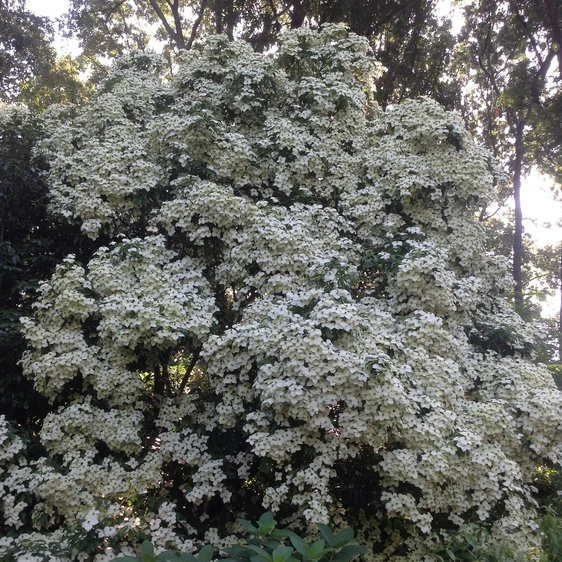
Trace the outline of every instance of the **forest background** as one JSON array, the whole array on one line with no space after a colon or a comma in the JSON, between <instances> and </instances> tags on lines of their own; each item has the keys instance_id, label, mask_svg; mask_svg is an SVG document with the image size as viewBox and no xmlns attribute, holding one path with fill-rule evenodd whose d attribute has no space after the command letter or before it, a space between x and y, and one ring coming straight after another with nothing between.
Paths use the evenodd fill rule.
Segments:
<instances>
[{"instance_id":1,"label":"forest background","mask_svg":"<svg viewBox=\"0 0 562 562\"><path fill-rule=\"evenodd\" d=\"M369 39L373 57L387 69L375 82L375 99L384 110L407 99L426 96L459 113L477 141L488 147L505 171L505 181L498 186L496 202L482 211L479 219L488 231L489 249L507 257L512 264L514 284L513 302L519 313L544 332L544 347L537 360L547 363L561 385L562 305L544 319L541 305L559 290L562 278L562 244L556 240L540 247L524 228L521 189L532 173L540 172L556 194L562 179L562 4L556 0L489 0L455 3L456 21L437 0L291 0L285 1L203 0L194 3L175 0L118 1L114 0L70 0L69 11L56 21L37 15L24 0L4 0L0 8L0 101L23 104L39 113L52 103L85 103L105 77L111 60L134 49L155 47L163 52L173 75L178 51L195 48L210 34L247 39L260 53L273 49L282 30L340 22ZM48 406L22 375L18 363L24 348L18 318L29 311L40 281L48 278L67 253L88 257L97 249L76 229L47 215L47 193L40 162L29 165L35 130L29 126L22 135L3 130L0 140L0 361L0 412L34 434ZM74 37L78 41L79 53L61 55L53 46L56 36ZM550 493L557 486L549 481Z\"/></svg>"}]
</instances>

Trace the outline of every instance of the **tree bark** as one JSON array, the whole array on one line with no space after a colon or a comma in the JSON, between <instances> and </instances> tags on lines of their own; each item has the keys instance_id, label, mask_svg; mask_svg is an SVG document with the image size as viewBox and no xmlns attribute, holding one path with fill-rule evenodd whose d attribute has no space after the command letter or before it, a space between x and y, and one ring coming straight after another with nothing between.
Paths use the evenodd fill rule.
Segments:
<instances>
[{"instance_id":1,"label":"tree bark","mask_svg":"<svg viewBox=\"0 0 562 562\"><path fill-rule=\"evenodd\" d=\"M198 361L202 350L202 346L200 346L194 350L192 356L191 360L187 368L178 390L178 395L183 394L188 382L195 367Z\"/></svg>"},{"instance_id":2,"label":"tree bark","mask_svg":"<svg viewBox=\"0 0 562 562\"><path fill-rule=\"evenodd\" d=\"M222 34L224 29L223 20L224 11L223 0L215 0L215 33L218 35Z\"/></svg>"},{"instance_id":3,"label":"tree bark","mask_svg":"<svg viewBox=\"0 0 562 562\"><path fill-rule=\"evenodd\" d=\"M296 29L302 27L306 18L309 8L309 0L294 0L292 4L291 20L290 25L291 29Z\"/></svg>"},{"instance_id":4,"label":"tree bark","mask_svg":"<svg viewBox=\"0 0 562 562\"><path fill-rule=\"evenodd\" d=\"M560 301L559 317L558 334L558 361L562 362L562 244L560 247L560 264L559 279Z\"/></svg>"},{"instance_id":5,"label":"tree bark","mask_svg":"<svg viewBox=\"0 0 562 562\"><path fill-rule=\"evenodd\" d=\"M154 394L159 396L163 396L164 390L164 382L161 369L158 364L154 369Z\"/></svg>"},{"instance_id":6,"label":"tree bark","mask_svg":"<svg viewBox=\"0 0 562 562\"><path fill-rule=\"evenodd\" d=\"M562 77L562 31L560 26L559 11L559 3L555 0L545 0L544 3L546 9L548 21L550 29L551 40L553 44L558 46L555 53L558 61L558 68L560 77Z\"/></svg>"},{"instance_id":7,"label":"tree bark","mask_svg":"<svg viewBox=\"0 0 562 562\"><path fill-rule=\"evenodd\" d=\"M182 29L178 3L175 2L170 6L173 13L175 29L169 24L165 15L156 0L149 0L151 6L162 23L168 34L173 40L178 48L179 49L185 49L185 41Z\"/></svg>"},{"instance_id":8,"label":"tree bark","mask_svg":"<svg viewBox=\"0 0 562 562\"><path fill-rule=\"evenodd\" d=\"M187 51L191 49L195 40L200 23L201 24L207 5L207 0L202 0L197 18L193 23L191 33L188 41L185 47Z\"/></svg>"},{"instance_id":9,"label":"tree bark","mask_svg":"<svg viewBox=\"0 0 562 562\"><path fill-rule=\"evenodd\" d=\"M513 181L515 212L515 218L513 248L513 276L515 284L514 293L514 300L516 308L519 312L522 312L524 304L522 280L523 235L523 229L521 199L521 183L523 160L523 139L524 121L519 118L516 123L515 137L515 157L513 175Z\"/></svg>"}]
</instances>

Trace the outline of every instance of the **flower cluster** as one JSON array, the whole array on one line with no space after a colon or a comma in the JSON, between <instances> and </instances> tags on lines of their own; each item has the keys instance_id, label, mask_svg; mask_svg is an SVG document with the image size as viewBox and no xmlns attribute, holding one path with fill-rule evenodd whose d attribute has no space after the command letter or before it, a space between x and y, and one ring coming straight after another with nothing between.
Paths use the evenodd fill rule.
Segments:
<instances>
[{"instance_id":1,"label":"flower cluster","mask_svg":"<svg viewBox=\"0 0 562 562\"><path fill-rule=\"evenodd\" d=\"M36 533L45 540L77 532L103 562L110 553L130 553L144 536L150 536L157 548L193 548L204 537L218 545L229 541L236 517L265 508L284 513L295 528L316 521L353 525L370 549L370 560L426 560L446 538L441 531L469 523L489 528L493 540L524 552L533 547L535 519L531 468L543 459L561 462L562 397L545 368L532 362L533 334L504 299L510 283L504 261L486 254L484 232L475 217L479 207L493 196L493 174L487 154L472 142L459 120L430 100L411 101L383 113L370 102L370 76L380 70L369 57L367 42L334 25L319 32L303 29L286 34L274 56L256 55L248 45L212 37L201 50L184 54L174 80L160 80L158 59L148 55L132 55L120 63L94 101L81 108L52 108L46 118L49 134L39 148L49 159L53 210L80 224L85 234L99 240L99 248L85 264L70 256L43 287L33 317L22 320L30 351L21 359L26 373L53 405L39 436L48 455L27 465L12 461L22 443L0 424L0 459L4 526L15 532L20 511L35 508ZM0 548L24 553L27 534ZM22 488L32 499L20 505L15 490Z\"/></svg>"}]
</instances>

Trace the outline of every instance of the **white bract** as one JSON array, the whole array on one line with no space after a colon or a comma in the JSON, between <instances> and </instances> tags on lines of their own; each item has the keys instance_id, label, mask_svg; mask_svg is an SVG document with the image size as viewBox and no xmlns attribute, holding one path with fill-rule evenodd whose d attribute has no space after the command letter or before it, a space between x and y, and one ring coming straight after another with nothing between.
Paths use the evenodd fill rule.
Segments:
<instances>
[{"instance_id":1,"label":"white bract","mask_svg":"<svg viewBox=\"0 0 562 562\"><path fill-rule=\"evenodd\" d=\"M173 81L159 79L159 63L152 55L136 54L120 61L100 93L85 107L52 108L45 117L49 133L39 149L49 158L52 210L75 222L101 246L85 264L70 256L43 287L33 317L22 320L30 349L22 360L27 375L54 406L42 425L41 439L49 457L27 465L18 461L23 445L0 418L0 466L5 525L17 530L21 510L35 509L36 535L45 541L73 526L99 541L99 559L134 548L136 529L151 537L158 548L194 549L199 539L227 545L238 515L254 516L269 508L299 527L316 521L355 526L371 560L427 560L450 531L470 523L490 530L489 540L526 552L536 544L532 481L534 467L545 459L561 462L562 397L545 368L532 362L533 334L505 302L511 287L505 260L487 254L476 212L493 196L494 171L487 153L473 143L458 118L428 100L409 101L383 114L369 101L370 77L380 69L370 58L366 41L337 26L318 31L300 30L285 34L274 57L255 54L248 45L211 37L202 50L185 53ZM33 536L23 535L1 548L23 553ZM16 501L18 490L26 490L28 500Z\"/></svg>"}]
</instances>

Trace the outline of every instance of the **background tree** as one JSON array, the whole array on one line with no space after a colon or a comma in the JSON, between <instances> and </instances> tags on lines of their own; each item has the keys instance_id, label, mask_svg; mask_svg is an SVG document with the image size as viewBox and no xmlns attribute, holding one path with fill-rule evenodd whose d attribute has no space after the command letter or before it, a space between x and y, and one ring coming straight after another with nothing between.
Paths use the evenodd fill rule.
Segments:
<instances>
[{"instance_id":1,"label":"background tree","mask_svg":"<svg viewBox=\"0 0 562 562\"><path fill-rule=\"evenodd\" d=\"M95 59L100 56L112 57L132 48L145 48L151 36L148 30L158 28L152 36L164 42L166 52L192 48L195 42L208 35L224 33L231 39L236 35L250 42L256 49L263 51L275 45L282 30L300 27L305 24L313 27L327 23L345 23L352 32L369 37L374 57L386 67L386 72L376 80L377 101L384 107L391 103L398 103L407 97L429 95L449 107L459 103L460 89L448 76L446 72L454 44L449 25L440 23L434 13L438 0L417 1L407 0L340 1L276 0L267 1L203 0L199 2L151 0L129 1L98 0L91 2L71 0L71 8L65 19L66 28L81 39L85 56Z\"/></svg>"},{"instance_id":2,"label":"background tree","mask_svg":"<svg viewBox=\"0 0 562 562\"><path fill-rule=\"evenodd\" d=\"M436 14L437 0L416 1L406 0L329 0L312 3L309 13L312 21L339 23L344 23L354 32L369 38L375 59L385 67L385 71L376 81L376 99L383 108L410 98L429 96L450 109L460 104L460 89L448 72L451 56L454 50L455 40L448 21L442 22Z\"/></svg>"},{"instance_id":3,"label":"background tree","mask_svg":"<svg viewBox=\"0 0 562 562\"><path fill-rule=\"evenodd\" d=\"M517 308L524 314L523 272L523 214L521 206L521 184L533 165L541 163L537 154L533 131L538 128L544 130L544 120L551 122L553 116L544 112L545 106L551 105L553 92L547 80L557 52L553 33L548 34L548 27L558 20L558 15L552 20L548 18L550 1L525 3L493 0L485 0L469 4L465 9L465 26L461 35L463 43L458 52L464 74L473 85L465 100L465 114L474 131L504 165L510 176L515 208L513 243L513 275L515 283L514 297ZM550 157L555 159L555 153L551 152Z\"/></svg>"},{"instance_id":4,"label":"background tree","mask_svg":"<svg viewBox=\"0 0 562 562\"><path fill-rule=\"evenodd\" d=\"M41 109L53 103L77 103L83 101L88 95L88 87L78 78L79 66L77 61L68 56L58 58L52 45L53 29L48 19L39 17L27 10L24 0L9 0L0 4L0 101L24 103L31 107Z\"/></svg>"}]
</instances>

